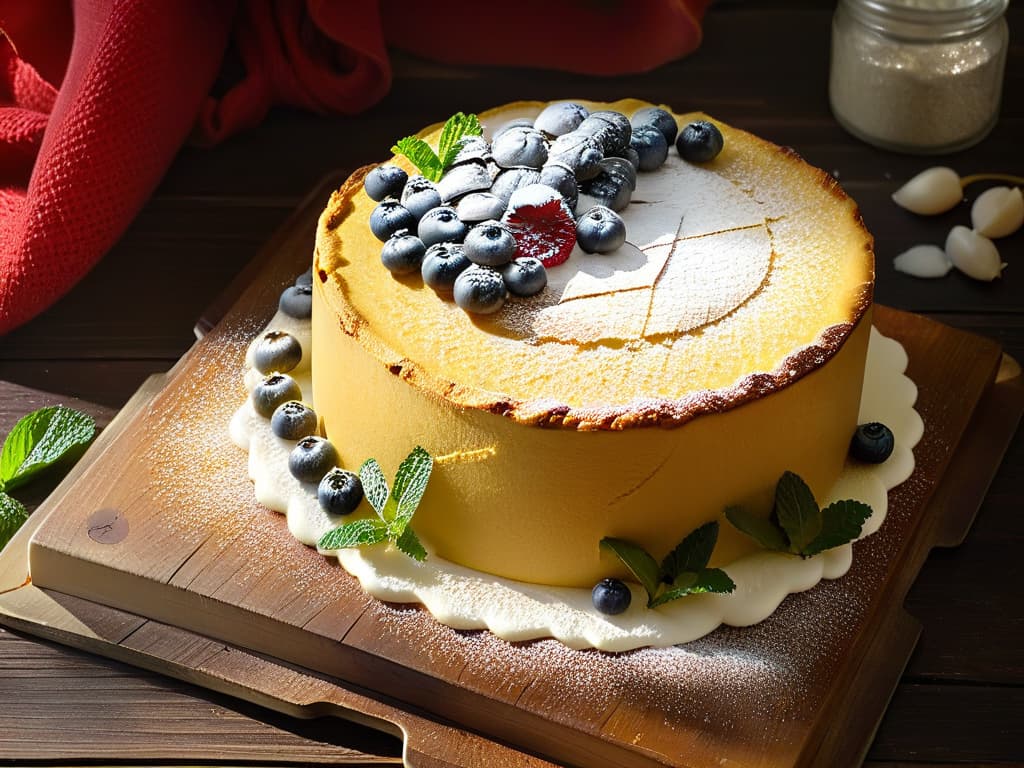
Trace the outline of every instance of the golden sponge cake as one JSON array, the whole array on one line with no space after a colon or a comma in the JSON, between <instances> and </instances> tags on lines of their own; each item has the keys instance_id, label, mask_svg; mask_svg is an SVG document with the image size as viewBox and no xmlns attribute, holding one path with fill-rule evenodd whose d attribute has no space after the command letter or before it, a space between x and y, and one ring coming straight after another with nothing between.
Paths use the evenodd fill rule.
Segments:
<instances>
[{"instance_id":1,"label":"golden sponge cake","mask_svg":"<svg viewBox=\"0 0 1024 768\"><path fill-rule=\"evenodd\" d=\"M756 545L723 521L725 507L738 504L768 514L775 484L786 469L801 475L820 499L840 473L855 428L869 331L873 280L872 242L852 201L829 175L806 164L793 152L716 121L725 147L713 161L699 165L683 161L673 149L661 169L639 175L631 203L621 214L627 225L627 244L608 256L574 251L566 263L548 269L549 285L537 296L508 303L493 315L471 315L425 286L419 276L395 277L380 264L380 244L367 225L374 203L361 188L367 168L356 172L331 198L319 222L314 263L313 324L313 396L325 430L350 468L373 455L390 474L416 444L435 456L435 471L416 516L415 529L433 555L482 571L530 582L584 587L622 572L621 565L598 547L603 536L629 538L659 558L702 522L723 520L712 565L726 564ZM485 134L516 117L537 115L546 105L524 101L480 114ZM585 107L632 113L647 104L630 100ZM419 134L436 147L440 125ZM677 115L679 126L706 115Z\"/></svg>"}]
</instances>

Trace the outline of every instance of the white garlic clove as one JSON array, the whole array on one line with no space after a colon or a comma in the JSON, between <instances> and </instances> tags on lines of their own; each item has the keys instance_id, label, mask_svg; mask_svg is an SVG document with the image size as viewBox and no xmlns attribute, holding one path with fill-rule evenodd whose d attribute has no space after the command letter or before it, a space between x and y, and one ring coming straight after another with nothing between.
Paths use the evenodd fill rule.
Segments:
<instances>
[{"instance_id":1,"label":"white garlic clove","mask_svg":"<svg viewBox=\"0 0 1024 768\"><path fill-rule=\"evenodd\" d=\"M992 238L1006 237L1016 231L1024 222L1024 200L1020 188L1012 188L1002 186L991 188L982 193L975 201L971 210L971 219L974 230L985 237Z\"/></svg>"},{"instance_id":2,"label":"white garlic clove","mask_svg":"<svg viewBox=\"0 0 1024 768\"><path fill-rule=\"evenodd\" d=\"M926 215L942 213L954 207L964 198L959 175L952 169L945 167L932 167L920 173L908 181L892 195L892 200L902 207L915 213Z\"/></svg>"},{"instance_id":3,"label":"white garlic clove","mask_svg":"<svg viewBox=\"0 0 1024 768\"><path fill-rule=\"evenodd\" d=\"M990 281L1000 276L1002 270L1006 265L1002 263L996 246L991 240L964 226L956 226L950 231L945 244L945 251L954 266L969 276L979 280Z\"/></svg>"},{"instance_id":4,"label":"white garlic clove","mask_svg":"<svg viewBox=\"0 0 1024 768\"><path fill-rule=\"evenodd\" d=\"M937 278L945 276L953 267L952 263L944 250L937 245L917 245L900 254L894 258L894 268L898 271L918 278Z\"/></svg>"}]
</instances>

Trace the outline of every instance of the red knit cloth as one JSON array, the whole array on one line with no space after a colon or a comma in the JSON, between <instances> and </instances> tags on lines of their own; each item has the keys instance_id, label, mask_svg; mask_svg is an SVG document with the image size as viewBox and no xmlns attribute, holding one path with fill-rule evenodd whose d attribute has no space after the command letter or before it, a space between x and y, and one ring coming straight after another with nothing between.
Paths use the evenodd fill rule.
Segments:
<instances>
[{"instance_id":1,"label":"red knit cloth","mask_svg":"<svg viewBox=\"0 0 1024 768\"><path fill-rule=\"evenodd\" d=\"M153 190L187 136L213 144L261 121L273 104L290 104L322 113L355 114L384 97L391 84L388 45L451 64L524 65L602 75L642 72L689 53L700 43L700 20L710 0L621 0L609 2L530 0L502 3L456 0L434 3L405 0L96 0L0 0L0 335L24 323L64 295L118 239ZM218 98L208 96L229 42L233 42L246 70L242 79Z\"/></svg>"}]
</instances>

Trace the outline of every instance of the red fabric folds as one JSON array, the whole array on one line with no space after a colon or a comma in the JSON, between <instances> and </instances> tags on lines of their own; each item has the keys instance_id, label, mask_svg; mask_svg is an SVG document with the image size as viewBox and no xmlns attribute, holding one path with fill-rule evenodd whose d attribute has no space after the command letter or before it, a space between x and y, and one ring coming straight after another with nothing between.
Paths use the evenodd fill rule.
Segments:
<instances>
[{"instance_id":1,"label":"red fabric folds","mask_svg":"<svg viewBox=\"0 0 1024 768\"><path fill-rule=\"evenodd\" d=\"M25 322L65 294L115 242L144 203L187 137L212 144L259 123L274 104L287 104L326 114L356 114L382 99L392 83L388 46L447 63L553 68L598 75L642 72L689 53L700 44L700 19L711 0L609 0L605 2L522 0L510 5L450 0L444 4L397 0L241 0L143 0L0 0L0 335ZM243 73L216 96L210 95L226 50L241 61Z\"/></svg>"}]
</instances>

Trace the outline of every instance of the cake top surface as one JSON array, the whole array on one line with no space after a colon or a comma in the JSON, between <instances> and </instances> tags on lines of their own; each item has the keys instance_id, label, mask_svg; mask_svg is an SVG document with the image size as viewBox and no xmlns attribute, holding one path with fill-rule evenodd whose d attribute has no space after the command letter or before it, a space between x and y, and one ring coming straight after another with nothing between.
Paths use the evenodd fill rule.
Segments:
<instances>
[{"instance_id":1,"label":"cake top surface","mask_svg":"<svg viewBox=\"0 0 1024 768\"><path fill-rule=\"evenodd\" d=\"M620 213L627 228L627 243L611 254L586 254L576 245L568 261L548 269L548 286L537 296L511 301L493 315L470 315L423 284L419 275L395 277L380 264L381 245L367 226L374 203L361 188L366 169L355 173L329 202L318 231L316 264L328 310L338 314L341 325L396 374L461 406L492 410L524 422L580 428L621 428L644 424L677 425L701 413L723 410L795 381L834 354L870 305L873 282L872 241L853 202L829 175L804 163L795 153L714 120L724 136L724 148L714 160L700 165L684 161L673 148L659 170L639 173L631 204ZM537 116L546 104L521 101L480 114L485 137L515 118ZM629 115L648 104L630 100L608 104L580 102L590 109L613 109ZM431 126L418 134L436 147L441 126ZM677 115L679 127L707 115ZM391 161L415 172L403 157Z\"/></svg>"}]
</instances>

